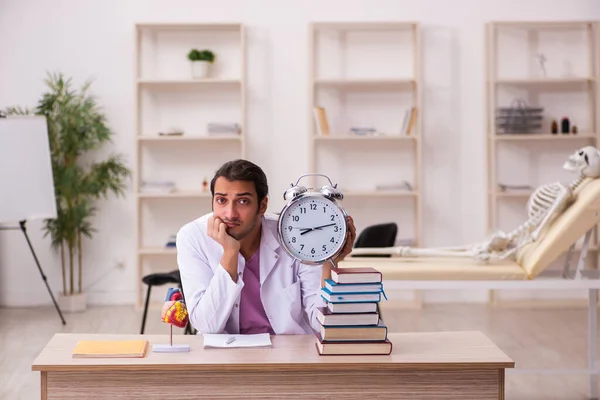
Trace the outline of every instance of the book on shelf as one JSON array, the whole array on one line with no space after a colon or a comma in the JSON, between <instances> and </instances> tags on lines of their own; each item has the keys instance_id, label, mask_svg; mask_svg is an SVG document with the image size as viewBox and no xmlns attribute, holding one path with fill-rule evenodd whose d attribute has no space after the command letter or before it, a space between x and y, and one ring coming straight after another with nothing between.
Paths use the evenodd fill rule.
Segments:
<instances>
[{"instance_id":1,"label":"book on shelf","mask_svg":"<svg viewBox=\"0 0 600 400\"><path fill-rule=\"evenodd\" d=\"M316 309L319 328L316 333L317 340L315 344L319 355L389 355L392 350L392 344L387 337L388 329L380 317L378 306L383 293L382 274L374 268L337 268L332 271L332 279L325 280L325 285L321 290L321 295L325 302L325 306Z\"/></svg>"},{"instance_id":2,"label":"book on shelf","mask_svg":"<svg viewBox=\"0 0 600 400\"><path fill-rule=\"evenodd\" d=\"M327 136L330 134L329 125L325 109L322 107L313 107L313 113L316 125L318 136Z\"/></svg>"},{"instance_id":3,"label":"book on shelf","mask_svg":"<svg viewBox=\"0 0 600 400\"><path fill-rule=\"evenodd\" d=\"M416 115L417 111L416 107L411 107L405 111L404 119L403 121L403 125L401 129L401 134L403 135L410 136L412 133L417 121L416 120Z\"/></svg>"}]
</instances>

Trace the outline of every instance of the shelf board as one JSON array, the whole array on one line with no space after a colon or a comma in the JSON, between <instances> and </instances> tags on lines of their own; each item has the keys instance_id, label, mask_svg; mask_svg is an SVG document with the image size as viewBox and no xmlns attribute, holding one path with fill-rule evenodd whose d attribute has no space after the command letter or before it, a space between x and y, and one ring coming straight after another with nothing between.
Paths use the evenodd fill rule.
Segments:
<instances>
[{"instance_id":1,"label":"shelf board","mask_svg":"<svg viewBox=\"0 0 600 400\"><path fill-rule=\"evenodd\" d=\"M416 197L419 193L415 191L401 190L387 190L383 191L373 190L349 190L347 191L342 191L345 197Z\"/></svg>"},{"instance_id":2,"label":"shelf board","mask_svg":"<svg viewBox=\"0 0 600 400\"><path fill-rule=\"evenodd\" d=\"M415 135L411 136L399 135L382 135L378 136L372 135L363 135L365 136L348 134L346 135L341 135L319 136L314 136L314 140L319 141L396 141L417 140L418 136Z\"/></svg>"},{"instance_id":3,"label":"shelf board","mask_svg":"<svg viewBox=\"0 0 600 400\"><path fill-rule=\"evenodd\" d=\"M313 22L312 24L315 29L320 30L329 30L352 31L376 31L385 30L383 31L413 28L417 27L420 23L416 22L380 21L371 22L355 21L334 22Z\"/></svg>"},{"instance_id":4,"label":"shelf board","mask_svg":"<svg viewBox=\"0 0 600 400\"><path fill-rule=\"evenodd\" d=\"M201 191L176 191L169 193L146 193L142 192L138 193L138 198L155 199L161 199L184 198L208 198L212 197L210 191L203 192Z\"/></svg>"},{"instance_id":5,"label":"shelf board","mask_svg":"<svg viewBox=\"0 0 600 400\"><path fill-rule=\"evenodd\" d=\"M572 21L493 21L488 24L499 27L527 28L553 28L557 29L572 28L580 28L595 24L595 21L587 21L583 20L579 21L576 20Z\"/></svg>"},{"instance_id":6,"label":"shelf board","mask_svg":"<svg viewBox=\"0 0 600 400\"><path fill-rule=\"evenodd\" d=\"M595 139L596 135L592 133L564 134L560 133L556 134L548 134L550 133L538 134L524 133L520 134L519 133L515 134L500 134L492 135L493 138L498 141L520 141L549 140L566 140L589 139Z\"/></svg>"},{"instance_id":7,"label":"shelf board","mask_svg":"<svg viewBox=\"0 0 600 400\"><path fill-rule=\"evenodd\" d=\"M347 79L325 78L314 79L314 84L317 86L341 88L396 88L416 84L416 80L411 78L357 78Z\"/></svg>"},{"instance_id":8,"label":"shelf board","mask_svg":"<svg viewBox=\"0 0 600 400\"><path fill-rule=\"evenodd\" d=\"M137 80L139 87L160 87L160 88L193 86L222 85L241 85L241 80L232 78L219 78L197 79L160 79L142 78Z\"/></svg>"},{"instance_id":9,"label":"shelf board","mask_svg":"<svg viewBox=\"0 0 600 400\"><path fill-rule=\"evenodd\" d=\"M138 249L138 254L143 255L176 255L177 251L175 247L144 247L146 248L142 248Z\"/></svg>"},{"instance_id":10,"label":"shelf board","mask_svg":"<svg viewBox=\"0 0 600 400\"><path fill-rule=\"evenodd\" d=\"M171 30L180 31L185 31L189 30L196 31L219 31L242 30L242 23L183 23L140 23L136 25L137 29L149 31L167 31Z\"/></svg>"},{"instance_id":11,"label":"shelf board","mask_svg":"<svg viewBox=\"0 0 600 400\"><path fill-rule=\"evenodd\" d=\"M166 141L171 142L182 142L199 141L210 142L215 141L220 142L227 141L238 142L242 140L242 136L238 135L217 135L213 136L205 135L193 135L171 136L146 136L142 135L137 137L138 142L162 142Z\"/></svg>"},{"instance_id":12,"label":"shelf board","mask_svg":"<svg viewBox=\"0 0 600 400\"><path fill-rule=\"evenodd\" d=\"M550 85L555 84L575 84L588 83L596 80L592 77L534 77L530 78L507 78L495 79L493 83L500 84L529 85L535 85L546 84Z\"/></svg>"}]
</instances>

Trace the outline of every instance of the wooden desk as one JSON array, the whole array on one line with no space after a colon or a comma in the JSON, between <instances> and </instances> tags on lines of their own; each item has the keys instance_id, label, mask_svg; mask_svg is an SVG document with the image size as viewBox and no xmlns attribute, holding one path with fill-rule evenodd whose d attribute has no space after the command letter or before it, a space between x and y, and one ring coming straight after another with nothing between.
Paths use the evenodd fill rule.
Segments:
<instances>
[{"instance_id":1,"label":"wooden desk","mask_svg":"<svg viewBox=\"0 0 600 400\"><path fill-rule=\"evenodd\" d=\"M347 400L371 398L380 399L461 399L492 400L504 399L504 369L514 367L514 362L480 332L436 332L432 333L398 333L388 335L394 346L390 356L319 356L315 347L316 338L312 335L272 336L273 347L269 349L203 349L203 336L173 336L174 343L187 343L191 345L191 353L152 353L152 343L168 343L168 335L116 335L56 334L33 363L32 370L41 372L41 399L163 399L167 398L182 399L234 398L243 399L308 399L338 398ZM149 339L150 345L146 358L72 359L71 352L79 339L140 339Z\"/></svg>"}]
</instances>

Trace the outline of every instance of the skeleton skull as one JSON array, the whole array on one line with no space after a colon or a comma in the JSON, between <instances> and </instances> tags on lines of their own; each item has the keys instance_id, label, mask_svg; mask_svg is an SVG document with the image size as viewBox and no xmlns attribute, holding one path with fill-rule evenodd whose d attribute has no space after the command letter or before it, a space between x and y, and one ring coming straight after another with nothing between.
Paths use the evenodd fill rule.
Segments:
<instances>
[{"instance_id":1,"label":"skeleton skull","mask_svg":"<svg viewBox=\"0 0 600 400\"><path fill-rule=\"evenodd\" d=\"M592 146L586 146L573 153L565 163L563 167L570 171L579 171L583 177L596 178L600 177L600 151L596 148Z\"/></svg>"}]
</instances>

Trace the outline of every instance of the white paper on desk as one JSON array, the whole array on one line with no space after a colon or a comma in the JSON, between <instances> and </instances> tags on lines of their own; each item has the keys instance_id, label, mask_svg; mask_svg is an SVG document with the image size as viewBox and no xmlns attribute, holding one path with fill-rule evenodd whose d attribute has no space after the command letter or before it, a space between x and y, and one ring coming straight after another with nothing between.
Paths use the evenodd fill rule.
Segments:
<instances>
[{"instance_id":1,"label":"white paper on desk","mask_svg":"<svg viewBox=\"0 0 600 400\"><path fill-rule=\"evenodd\" d=\"M266 332L261 334L203 334L204 340L204 348L242 348L253 347L268 348L272 346L270 335ZM236 338L229 343L227 343L230 338Z\"/></svg>"}]
</instances>

